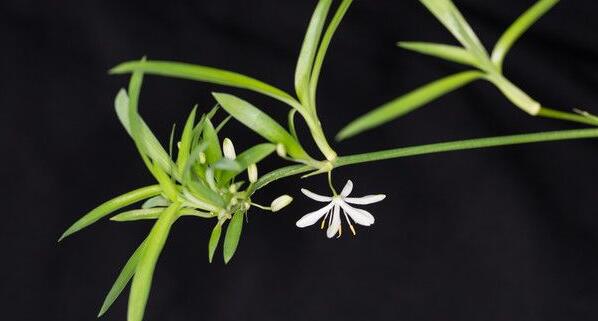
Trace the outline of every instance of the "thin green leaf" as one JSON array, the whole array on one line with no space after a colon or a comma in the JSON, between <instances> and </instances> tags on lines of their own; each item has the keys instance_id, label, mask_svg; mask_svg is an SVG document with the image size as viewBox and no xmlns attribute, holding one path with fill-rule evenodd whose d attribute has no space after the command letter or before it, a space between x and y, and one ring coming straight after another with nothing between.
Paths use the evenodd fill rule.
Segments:
<instances>
[{"instance_id":1,"label":"thin green leaf","mask_svg":"<svg viewBox=\"0 0 598 321\"><path fill-rule=\"evenodd\" d=\"M60 238L59 242L70 235L94 223L100 219L122 208L143 200L157 195L161 193L161 189L159 185L153 185L137 189L114 198L98 206L78 220L65 231Z\"/></svg>"},{"instance_id":2,"label":"thin green leaf","mask_svg":"<svg viewBox=\"0 0 598 321\"><path fill-rule=\"evenodd\" d=\"M283 178L300 174L313 170L313 167L302 165L291 165L269 172L258 179L258 181L247 190L250 195L255 191L264 187L270 183Z\"/></svg>"},{"instance_id":3,"label":"thin green leaf","mask_svg":"<svg viewBox=\"0 0 598 321\"><path fill-rule=\"evenodd\" d=\"M238 210L233 216L228 225L223 246L223 251L224 261L226 265L228 263L235 253L238 246L239 241L242 230L244 213L242 210Z\"/></svg>"},{"instance_id":4,"label":"thin green leaf","mask_svg":"<svg viewBox=\"0 0 598 321\"><path fill-rule=\"evenodd\" d=\"M142 255L146 245L145 239L141 244L131 256L128 260L118 276L110 290L105 298L101 308L98 314L98 318L105 314L118 297L122 292L129 282L133 276L135 272L138 262Z\"/></svg>"},{"instance_id":5,"label":"thin green leaf","mask_svg":"<svg viewBox=\"0 0 598 321\"><path fill-rule=\"evenodd\" d=\"M161 208L156 208L140 209L132 210L120 213L110 218L110 220L118 222L126 222L142 220L155 219L159 218L161 214L165 209L165 207L159 207ZM213 217L210 213L199 211L189 208L184 208L179 210L179 215L184 216L192 216L204 218L209 218Z\"/></svg>"},{"instance_id":6,"label":"thin green leaf","mask_svg":"<svg viewBox=\"0 0 598 321\"><path fill-rule=\"evenodd\" d=\"M324 34L315 58L313 69L311 74L309 88L311 103L312 107L316 105L315 101L320 72L329 46L333 36L351 4L353 0L343 0L337 9Z\"/></svg>"},{"instance_id":7,"label":"thin green leaf","mask_svg":"<svg viewBox=\"0 0 598 321\"><path fill-rule=\"evenodd\" d=\"M241 167L236 171L223 173L221 180L223 183L228 181L232 178L237 175L241 172L247 169L248 166L252 164L256 164L269 155L275 151L276 146L272 144L265 143L254 146L238 155L237 156L236 161Z\"/></svg>"},{"instance_id":8,"label":"thin green leaf","mask_svg":"<svg viewBox=\"0 0 598 321\"><path fill-rule=\"evenodd\" d=\"M126 62L117 66L110 70L110 74L119 74L130 73L137 71L157 75L198 81L246 89L267 95L295 107L299 104L292 96L281 90L263 82L241 74L233 72L215 68L178 62L166 61L154 61L150 60L145 62L135 61Z\"/></svg>"},{"instance_id":9,"label":"thin green leaf","mask_svg":"<svg viewBox=\"0 0 598 321\"><path fill-rule=\"evenodd\" d=\"M398 46L405 49L432 56L461 64L478 67L476 59L466 50L460 47L444 44L421 42L399 42Z\"/></svg>"},{"instance_id":10,"label":"thin green leaf","mask_svg":"<svg viewBox=\"0 0 598 321\"><path fill-rule=\"evenodd\" d=\"M203 182L195 181L188 182L188 186L191 192L193 192L194 196L202 201L206 202L210 204L216 208L220 207L224 207L224 201L220 195L207 186Z\"/></svg>"},{"instance_id":11,"label":"thin green leaf","mask_svg":"<svg viewBox=\"0 0 598 321\"><path fill-rule=\"evenodd\" d=\"M220 222L218 222L215 226L211 234L208 245L208 255L209 263L212 263L214 254L219 242L220 237L222 228Z\"/></svg>"},{"instance_id":12,"label":"thin green leaf","mask_svg":"<svg viewBox=\"0 0 598 321\"><path fill-rule=\"evenodd\" d=\"M295 87L297 95L300 101L305 104L309 103L309 85L314 59L321 35L332 0L320 0L315 9L306 32L296 67L295 76Z\"/></svg>"},{"instance_id":13,"label":"thin green leaf","mask_svg":"<svg viewBox=\"0 0 598 321\"><path fill-rule=\"evenodd\" d=\"M505 57L509 50L518 39L539 19L555 5L560 1L558 0L541 0L537 2L524 13L505 31L497 42L493 50L491 60L495 64L501 69Z\"/></svg>"},{"instance_id":14,"label":"thin green leaf","mask_svg":"<svg viewBox=\"0 0 598 321\"><path fill-rule=\"evenodd\" d=\"M291 109L288 114L288 126L290 133L295 139L295 140L299 141L296 130L295 125L294 118L297 111L296 109Z\"/></svg>"},{"instance_id":15,"label":"thin green leaf","mask_svg":"<svg viewBox=\"0 0 598 321\"><path fill-rule=\"evenodd\" d=\"M163 170L168 171L172 168L174 168L173 163L167 152L162 146L149 127L141 117L137 114L137 118L139 122L141 133L143 139L144 149L149 157L160 165ZM121 123L129 135L133 138L129 118L129 98L125 89L121 89L116 96L114 104L117 115ZM177 179L179 176L177 172L173 170L173 174Z\"/></svg>"},{"instance_id":16,"label":"thin green leaf","mask_svg":"<svg viewBox=\"0 0 598 321\"><path fill-rule=\"evenodd\" d=\"M229 115L221 122L220 122L216 128L216 133L219 133L222 129L232 118L233 117ZM294 108L293 110L295 110Z\"/></svg>"},{"instance_id":17,"label":"thin green leaf","mask_svg":"<svg viewBox=\"0 0 598 321\"><path fill-rule=\"evenodd\" d=\"M177 201L167 208L156 222L153 227L147 238L147 243L142 255L137 265L133 279L130 292L128 310L128 321L142 321L150 291L154 272L156 264L168 237L172 225L178 217L177 212L180 205Z\"/></svg>"},{"instance_id":18,"label":"thin green leaf","mask_svg":"<svg viewBox=\"0 0 598 321\"><path fill-rule=\"evenodd\" d=\"M176 164L180 172L183 172L190 153L193 139L193 132L196 114L197 106L195 106L192 110L188 117L183 130L180 142L178 149L178 154Z\"/></svg>"},{"instance_id":19,"label":"thin green leaf","mask_svg":"<svg viewBox=\"0 0 598 321\"><path fill-rule=\"evenodd\" d=\"M473 81L482 77L483 73L476 71L465 71L445 77L425 85L410 92L371 111L351 122L338 133L336 139L341 140L348 138L402 116L434 100L439 97L468 84Z\"/></svg>"},{"instance_id":20,"label":"thin green leaf","mask_svg":"<svg viewBox=\"0 0 598 321\"><path fill-rule=\"evenodd\" d=\"M475 56L477 60L483 64L489 62L488 54L484 47L470 26L457 8L451 0L420 0L428 9L453 35L463 46Z\"/></svg>"},{"instance_id":21,"label":"thin green leaf","mask_svg":"<svg viewBox=\"0 0 598 321\"><path fill-rule=\"evenodd\" d=\"M246 101L232 95L221 93L213 93L214 97L225 110L236 119L269 141L277 144L280 143L284 145L289 155L297 159L308 159L309 157L293 136L268 115Z\"/></svg>"},{"instance_id":22,"label":"thin green leaf","mask_svg":"<svg viewBox=\"0 0 598 321\"><path fill-rule=\"evenodd\" d=\"M222 152L219 140L216 132L210 120L206 118L203 133L204 137L204 141L208 144L205 153L208 164L212 164L216 162L222 158Z\"/></svg>"}]
</instances>

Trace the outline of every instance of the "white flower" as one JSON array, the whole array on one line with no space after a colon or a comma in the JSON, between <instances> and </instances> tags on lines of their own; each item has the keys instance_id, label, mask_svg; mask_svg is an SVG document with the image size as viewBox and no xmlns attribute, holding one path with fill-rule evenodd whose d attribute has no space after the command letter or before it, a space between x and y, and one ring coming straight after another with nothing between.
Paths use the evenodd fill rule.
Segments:
<instances>
[{"instance_id":1,"label":"white flower","mask_svg":"<svg viewBox=\"0 0 598 321\"><path fill-rule=\"evenodd\" d=\"M352 219L357 225L370 226L375 222L374 216L367 211L353 207L348 204L365 205L382 201L387 196L382 194L372 195L357 198L353 197L348 197L353 188L353 183L349 179L340 194L331 197L319 195L310 191L305 189L301 189L302 193L312 199L321 202L328 202L328 204L319 210L306 214L296 222L297 227L301 228L313 225L322 218L321 228L324 228L326 221L328 222L327 237L331 238L338 233L338 237L342 235L341 220L341 209L346 220L354 236L356 232L351 222Z\"/></svg>"}]
</instances>

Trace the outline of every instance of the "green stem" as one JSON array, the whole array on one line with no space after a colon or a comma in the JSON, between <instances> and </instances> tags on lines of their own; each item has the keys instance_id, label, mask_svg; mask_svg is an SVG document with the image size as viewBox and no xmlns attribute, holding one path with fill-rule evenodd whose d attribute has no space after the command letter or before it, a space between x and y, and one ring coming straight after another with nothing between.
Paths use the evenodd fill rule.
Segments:
<instances>
[{"instance_id":1,"label":"green stem","mask_svg":"<svg viewBox=\"0 0 598 321\"><path fill-rule=\"evenodd\" d=\"M592 138L598 138L598 129L594 128L584 129L557 131L483 138L465 140L399 148L375 152L346 156L338 157L334 165L337 167L382 160L445 152L502 146L523 144L543 142L565 140ZM290 176L301 174L314 169L308 166L295 165L281 168L268 173L260 178L251 192L255 191L276 180Z\"/></svg>"},{"instance_id":2,"label":"green stem","mask_svg":"<svg viewBox=\"0 0 598 321\"><path fill-rule=\"evenodd\" d=\"M538 116L549 118L569 121L586 124L596 126L598 126L598 120L592 118L581 115L555 110L548 108L542 107L537 115Z\"/></svg>"}]
</instances>

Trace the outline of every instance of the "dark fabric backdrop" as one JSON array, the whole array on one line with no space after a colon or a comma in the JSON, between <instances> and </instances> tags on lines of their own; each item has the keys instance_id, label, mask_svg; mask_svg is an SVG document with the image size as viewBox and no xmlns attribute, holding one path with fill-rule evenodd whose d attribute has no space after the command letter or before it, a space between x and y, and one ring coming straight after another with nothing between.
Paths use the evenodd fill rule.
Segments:
<instances>
[{"instance_id":1,"label":"dark fabric backdrop","mask_svg":"<svg viewBox=\"0 0 598 321\"><path fill-rule=\"evenodd\" d=\"M225 267L218 252L215 264L207 264L207 242L213 222L185 218L176 224L157 267L146 320L595 320L598 316L598 188L598 141L584 140L405 158L335 170L335 184L340 188L349 177L355 182L354 194L387 193L386 201L368 207L378 219L372 228L359 228L358 236L329 240L316 228L300 230L293 225L300 216L320 206L299 193L300 186L327 194L325 178L287 179L259 192L255 198L264 204L281 193L291 193L296 199L292 206L275 215L252 209L237 254ZM3 0L0 5L1 73L2 208L1 320L94 320L101 302L124 263L151 226L150 222L120 223L102 221L59 245L55 242L64 229L86 211L113 196L152 182L125 131L120 126L111 106L117 90L128 82L126 77L108 76L106 70L120 62L145 56L155 59L171 59L219 67L245 73L292 92L294 66L314 1L57 1ZM420 3L412 1L356 1L338 31L325 62L318 99L321 118L330 137L346 123L372 108L429 81L464 68L457 65L398 49L394 44L400 40L455 42ZM583 107L598 113L598 44L595 0L562 1L521 39L507 57L505 73L530 94L548 106L561 109ZM467 138L581 127L571 124L526 116L486 82L477 82L376 130L334 146L342 154ZM148 77L142 94L141 113L164 141L173 122L181 124L194 103L204 112L212 105L211 90L232 92L267 110L284 122L287 108L278 102L244 91L179 80ZM533 1L460 1L456 2L489 49L500 34ZM233 123L225 129L241 150L261 140L242 126ZM118 300L104 320L125 320L126 294ZM273 156L260 171L282 164Z\"/></svg>"}]
</instances>

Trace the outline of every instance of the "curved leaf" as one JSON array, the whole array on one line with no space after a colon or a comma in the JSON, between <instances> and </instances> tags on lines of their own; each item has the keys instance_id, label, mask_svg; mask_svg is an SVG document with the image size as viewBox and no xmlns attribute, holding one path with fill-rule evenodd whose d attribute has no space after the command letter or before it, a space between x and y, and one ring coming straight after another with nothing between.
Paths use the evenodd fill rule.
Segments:
<instances>
[{"instance_id":1,"label":"curved leaf","mask_svg":"<svg viewBox=\"0 0 598 321\"><path fill-rule=\"evenodd\" d=\"M467 71L451 75L435 81L414 90L369 112L351 122L337 134L337 140L342 140L351 137L369 129L376 127L408 113L423 105L432 101L439 97L448 93L482 77L483 73L476 71Z\"/></svg>"},{"instance_id":2,"label":"curved leaf","mask_svg":"<svg viewBox=\"0 0 598 321\"><path fill-rule=\"evenodd\" d=\"M228 225L225 237L223 248L223 253L225 265L228 263L235 253L238 246L239 241L242 230L244 213L243 211L239 210L233 216Z\"/></svg>"},{"instance_id":3,"label":"curved leaf","mask_svg":"<svg viewBox=\"0 0 598 321\"><path fill-rule=\"evenodd\" d=\"M60 238L59 242L70 235L94 223L100 219L122 208L140 201L157 195L161 193L161 188L158 184L137 189L114 198L98 206L78 220L65 231Z\"/></svg>"},{"instance_id":4,"label":"curved leaf","mask_svg":"<svg viewBox=\"0 0 598 321\"><path fill-rule=\"evenodd\" d=\"M460 47L444 44L421 42L399 42L398 46L405 49L432 56L446 60L470 66L478 67L476 59L466 50Z\"/></svg>"}]
</instances>

